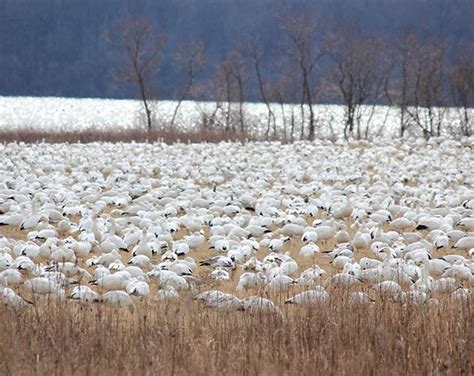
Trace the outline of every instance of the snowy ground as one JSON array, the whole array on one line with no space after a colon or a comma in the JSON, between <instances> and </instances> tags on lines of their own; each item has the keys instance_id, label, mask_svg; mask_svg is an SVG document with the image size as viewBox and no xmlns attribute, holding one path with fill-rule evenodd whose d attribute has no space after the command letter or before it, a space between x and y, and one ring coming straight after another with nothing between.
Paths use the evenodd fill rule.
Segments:
<instances>
[{"instance_id":1,"label":"snowy ground","mask_svg":"<svg viewBox=\"0 0 474 376\"><path fill-rule=\"evenodd\" d=\"M144 124L140 103L135 100L89 99L43 97L0 97L0 129L33 129L39 131L73 131L102 128L115 130L134 128ZM362 119L362 132L370 118L370 137L383 136L389 137L398 134L398 113L397 109L385 106L368 106L363 109ZM341 135L343 127L344 106L335 105L314 105L317 123L317 132L316 136L321 138ZM215 102L183 102L175 123L180 130L188 130L198 126L201 122L204 114L210 115L215 109ZM281 106L274 103L272 108L276 118L277 132L282 136L285 122L288 136L291 130L291 116L295 119L294 137L299 138L300 133L301 115L300 106L290 105ZM267 128L267 110L264 104L249 103L244 106L244 112L246 123L252 135L263 135ZM157 126L169 123L177 102L167 101L162 101L154 104L155 116L155 122ZM445 128L455 126L456 110L450 110L446 122ZM237 116L238 109L236 103L232 109L233 116ZM224 113L218 112L223 123Z\"/></svg>"}]
</instances>

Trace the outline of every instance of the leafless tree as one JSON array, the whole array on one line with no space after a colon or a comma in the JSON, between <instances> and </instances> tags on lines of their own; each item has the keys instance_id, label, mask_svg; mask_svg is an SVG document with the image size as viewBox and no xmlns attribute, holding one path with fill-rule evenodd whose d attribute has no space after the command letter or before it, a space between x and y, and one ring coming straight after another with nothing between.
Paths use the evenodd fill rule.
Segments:
<instances>
[{"instance_id":1,"label":"leafless tree","mask_svg":"<svg viewBox=\"0 0 474 376\"><path fill-rule=\"evenodd\" d=\"M464 53L452 67L450 71L450 85L454 104L459 114L459 122L461 133L466 136L470 136L472 133L472 125L473 121L471 112L474 105L474 45L464 48Z\"/></svg>"},{"instance_id":2,"label":"leafless tree","mask_svg":"<svg viewBox=\"0 0 474 376\"><path fill-rule=\"evenodd\" d=\"M410 97L410 89L412 84L411 80L410 69L413 58L416 52L417 41L416 36L412 34L408 34L396 47L392 59L395 61L398 68L398 74L395 79L392 80L392 85L386 87L386 93L385 93L390 105L397 107L399 111L399 134L402 138L412 123L407 113Z\"/></svg>"},{"instance_id":3,"label":"leafless tree","mask_svg":"<svg viewBox=\"0 0 474 376\"><path fill-rule=\"evenodd\" d=\"M446 68L445 48L442 42L435 41L431 41L421 44L414 41L411 46L413 52L412 57L409 62L407 75L410 83L409 90L409 101L410 105L406 107L406 111L411 120L421 129L425 138L433 136L439 136L446 118L447 109Z\"/></svg>"},{"instance_id":4,"label":"leafless tree","mask_svg":"<svg viewBox=\"0 0 474 376\"><path fill-rule=\"evenodd\" d=\"M309 132L308 137L310 140L314 139L315 131L315 117L313 105L314 103L314 95L315 81L314 76L316 65L323 56L324 52L320 45L316 42L317 22L317 18L310 14L305 14L288 13L277 15L277 19L281 27L285 32L289 39L290 43L287 53L297 65L300 74L302 86L301 102L302 122L302 131L303 133L304 115L304 106L307 105L309 112Z\"/></svg>"},{"instance_id":5,"label":"leafless tree","mask_svg":"<svg viewBox=\"0 0 474 376\"><path fill-rule=\"evenodd\" d=\"M164 33L155 31L152 27L148 19L132 16L124 21L120 22L108 33L107 37L110 42L124 49L126 54L126 63L123 68L117 70L114 75L114 78L120 81L129 82L135 84L145 112L148 132L152 130L152 113L150 101L155 92L153 82L153 76L158 70L160 59L160 54L165 41Z\"/></svg>"},{"instance_id":6,"label":"leafless tree","mask_svg":"<svg viewBox=\"0 0 474 376\"><path fill-rule=\"evenodd\" d=\"M362 37L358 33L356 25L348 25L347 27L328 35L327 44L328 50L331 60L331 79L338 91L345 109L345 116L344 137L355 136L359 138L368 137L370 124L374 113L376 104L386 92L391 66L385 54L382 42L374 38ZM373 104L365 118L365 130L362 130L362 107L369 103Z\"/></svg>"},{"instance_id":7,"label":"leafless tree","mask_svg":"<svg viewBox=\"0 0 474 376\"><path fill-rule=\"evenodd\" d=\"M172 117L170 124L173 126L180 107L184 99L192 92L197 78L204 70L206 59L204 53L203 44L199 42L192 42L194 43L179 46L176 51L175 60L179 71L186 75L186 83L179 96Z\"/></svg>"},{"instance_id":8,"label":"leafless tree","mask_svg":"<svg viewBox=\"0 0 474 376\"><path fill-rule=\"evenodd\" d=\"M260 98L261 102L263 102L267 109L267 120L266 137L270 136L269 135L272 123L273 123L273 133L276 137L276 118L269 101L269 97L268 90L262 71L262 45L256 40L254 40L248 44L248 54L252 62L255 73L257 79Z\"/></svg>"},{"instance_id":9,"label":"leafless tree","mask_svg":"<svg viewBox=\"0 0 474 376\"><path fill-rule=\"evenodd\" d=\"M282 126L283 140L285 141L289 140L294 141L295 137L296 120L295 113L296 106L291 104L292 101L300 91L299 85L295 85L296 78L294 70L285 71L283 67L282 67L277 78L271 81L269 87L269 97L270 101L279 104ZM276 126L276 122L274 122L273 137L278 137ZM289 116L286 111L290 111Z\"/></svg>"},{"instance_id":10,"label":"leafless tree","mask_svg":"<svg viewBox=\"0 0 474 376\"><path fill-rule=\"evenodd\" d=\"M217 71L217 80L222 90L217 92L217 96L226 104L225 117L225 129L227 133L230 130L236 133L236 122L238 122L241 134L245 133L245 117L243 108L245 100L245 90L248 77L248 68L246 62L241 53L237 51L234 51L229 54L218 64ZM234 121L233 116L233 105L237 103L238 109L238 116L237 121Z\"/></svg>"}]
</instances>

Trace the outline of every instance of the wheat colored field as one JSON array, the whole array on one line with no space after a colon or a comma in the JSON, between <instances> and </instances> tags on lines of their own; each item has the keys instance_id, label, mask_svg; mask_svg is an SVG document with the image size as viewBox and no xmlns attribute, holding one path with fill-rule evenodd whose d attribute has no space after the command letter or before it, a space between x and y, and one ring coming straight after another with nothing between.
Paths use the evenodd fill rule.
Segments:
<instances>
[{"instance_id":1,"label":"wheat colored field","mask_svg":"<svg viewBox=\"0 0 474 376\"><path fill-rule=\"evenodd\" d=\"M286 145L271 142L174 145L122 143L1 145L0 190L0 303L0 375L464 375L474 374L473 286L474 210L473 140L434 139L428 143L421 141L366 143L304 142ZM220 299L195 298L210 290L221 290ZM396 292L381 289L385 282L398 286ZM256 295L267 303L249 304ZM317 298L301 298L308 291ZM109 282L120 274L120 284Z\"/></svg>"}]
</instances>

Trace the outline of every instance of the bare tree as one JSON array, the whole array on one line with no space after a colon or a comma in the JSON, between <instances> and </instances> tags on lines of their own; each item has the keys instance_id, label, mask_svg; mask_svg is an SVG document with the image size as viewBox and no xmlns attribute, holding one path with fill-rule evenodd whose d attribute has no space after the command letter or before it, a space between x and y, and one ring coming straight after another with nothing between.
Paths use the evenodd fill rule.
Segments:
<instances>
[{"instance_id":1,"label":"bare tree","mask_svg":"<svg viewBox=\"0 0 474 376\"><path fill-rule=\"evenodd\" d=\"M180 94L171 119L170 125L173 126L180 107L183 101L192 91L197 77L201 74L204 69L206 59L204 53L203 44L199 42L194 42L188 45L182 45L177 48L175 59L178 69L178 70L186 75L186 83Z\"/></svg>"},{"instance_id":2,"label":"bare tree","mask_svg":"<svg viewBox=\"0 0 474 376\"><path fill-rule=\"evenodd\" d=\"M269 101L268 89L266 83L265 85L264 77L262 73L262 48L260 43L256 39L249 44L248 49L248 53L253 64L254 69L258 84L260 99L265 105L267 109L267 120L266 137L268 137L270 132L271 125L273 122L273 129L274 137L276 134L276 118Z\"/></svg>"},{"instance_id":3,"label":"bare tree","mask_svg":"<svg viewBox=\"0 0 474 376\"><path fill-rule=\"evenodd\" d=\"M246 62L241 53L237 51L233 51L224 58L219 64L217 68L217 78L218 84L222 89L217 91L217 95L220 101L224 101L226 105L225 116L225 132L229 131L236 132L236 122L238 122L241 134L245 133L245 117L243 108L245 100L245 90L248 77L248 68ZM233 107L235 103L238 107L238 115L237 120L233 119Z\"/></svg>"},{"instance_id":4,"label":"bare tree","mask_svg":"<svg viewBox=\"0 0 474 376\"><path fill-rule=\"evenodd\" d=\"M295 106L290 104L294 99L300 90L299 86L295 84L296 79L294 71L284 71L282 68L278 77L270 83L269 92L269 99L273 102L278 103L281 115L283 138L286 142L289 138L293 142L295 138L295 127L296 123L295 112ZM277 138L276 120L274 123L273 136ZM291 111L288 120L287 110ZM288 129L288 124L290 128Z\"/></svg>"},{"instance_id":5,"label":"bare tree","mask_svg":"<svg viewBox=\"0 0 474 376\"><path fill-rule=\"evenodd\" d=\"M124 21L118 23L114 30L109 32L107 37L110 42L124 49L126 54L126 64L120 69L115 72L114 79L135 84L145 112L148 132L152 130L152 111L150 105L150 101L154 93L153 76L158 70L160 54L165 41L164 33L154 31L148 19L132 16Z\"/></svg>"},{"instance_id":6,"label":"bare tree","mask_svg":"<svg viewBox=\"0 0 474 376\"><path fill-rule=\"evenodd\" d=\"M327 41L328 51L331 58L331 78L345 107L345 114L344 137L355 136L359 138L368 137L370 124L375 110L375 106L385 92L390 74L391 66L384 52L383 44L375 38L361 37L355 25L349 25L348 27L337 32L329 34ZM365 130L362 130L363 106L369 103L373 104L365 118Z\"/></svg>"},{"instance_id":7,"label":"bare tree","mask_svg":"<svg viewBox=\"0 0 474 376\"><path fill-rule=\"evenodd\" d=\"M304 122L304 105L308 106L309 114L309 132L308 137L310 140L314 139L315 131L315 117L313 105L314 103L314 89L315 85L314 74L316 65L324 53L323 49L316 43L317 21L316 17L306 14L294 14L277 15L277 19L280 25L290 40L290 48L288 48L288 54L296 63L300 74L302 86L301 102L302 124L302 129Z\"/></svg>"},{"instance_id":8,"label":"bare tree","mask_svg":"<svg viewBox=\"0 0 474 376\"><path fill-rule=\"evenodd\" d=\"M420 44L416 42L411 42L413 51L408 67L408 78L410 83L409 92L409 101L410 105L406 107L406 111L410 118L422 131L425 138L433 136L440 136L447 111L446 69L445 48L442 42L434 41L430 41L426 43Z\"/></svg>"},{"instance_id":9,"label":"bare tree","mask_svg":"<svg viewBox=\"0 0 474 376\"><path fill-rule=\"evenodd\" d=\"M472 109L474 106L474 45L464 49L464 53L452 67L450 71L450 80L453 102L459 114L459 120L460 130L463 135L468 136L472 135L472 126L473 120L471 114Z\"/></svg>"},{"instance_id":10,"label":"bare tree","mask_svg":"<svg viewBox=\"0 0 474 376\"><path fill-rule=\"evenodd\" d=\"M416 52L417 41L416 36L412 34L408 34L401 43L396 46L396 54L392 57L398 67L398 74L396 78L392 80L392 84L390 87L386 86L386 96L390 104L391 105L397 107L399 111L399 134L402 138L411 125L411 120L407 113L407 109L410 103L410 89L412 84L411 79L410 68L412 64L412 60Z\"/></svg>"}]
</instances>

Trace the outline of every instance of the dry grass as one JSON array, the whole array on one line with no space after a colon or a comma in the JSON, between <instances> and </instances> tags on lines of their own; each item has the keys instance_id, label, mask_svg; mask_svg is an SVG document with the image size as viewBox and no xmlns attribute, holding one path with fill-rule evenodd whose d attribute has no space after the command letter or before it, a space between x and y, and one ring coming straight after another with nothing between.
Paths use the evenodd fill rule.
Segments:
<instances>
[{"instance_id":1,"label":"dry grass","mask_svg":"<svg viewBox=\"0 0 474 376\"><path fill-rule=\"evenodd\" d=\"M455 301L439 295L440 306L408 304L378 299L374 305L352 305L341 292L331 290L331 301L311 309L284 304L285 298L303 289L296 286L290 291L281 294L259 291L283 308L284 318L273 315L251 315L247 312L233 311L218 311L206 308L194 300L191 293L181 293L181 299L173 302L159 302L152 299L157 290L154 285L150 297L141 300L136 297L134 309L113 309L102 305L84 306L67 301L63 302L40 300L26 310L14 311L0 305L0 374L23 375L37 374L46 375L115 375L119 374L234 375L300 374L397 375L417 374L430 375L468 375L474 373L474 363L472 357L474 339L472 301ZM303 259L297 254L302 242L293 238L288 249L300 266L299 272L316 263L326 269L330 275L336 272L325 255L319 254L312 259ZM196 275L203 280L202 290L216 288L235 293L234 288L242 271L239 267L233 274L231 281L218 282L205 279L211 269L203 267L198 269ZM216 254L206 244L192 254L197 261ZM7 226L2 229L6 236L18 239L24 238L26 232ZM33 298L21 287L19 293L26 298ZM262 259L268 250L258 250L258 257ZM357 258L367 255L369 250L357 252ZM246 291L238 296L254 295L256 291ZM321 250L330 250L334 244L327 243ZM186 236L186 231L181 231L178 237ZM131 256L124 255L124 263Z\"/></svg>"},{"instance_id":2,"label":"dry grass","mask_svg":"<svg viewBox=\"0 0 474 376\"><path fill-rule=\"evenodd\" d=\"M42 131L26 129L5 130L0 130L0 143L18 142L33 143L43 142L52 143L74 143L79 142L83 143L96 142L152 142L161 141L170 144L178 142L189 142L193 143L204 142L209 142L216 143L224 141L245 142L253 140L251 135L232 132L225 132L217 129L205 128L201 127L193 131L181 131L177 129L157 129L149 131L139 128L116 130L89 129L82 131L72 131L62 130L58 132L50 131Z\"/></svg>"},{"instance_id":3,"label":"dry grass","mask_svg":"<svg viewBox=\"0 0 474 376\"><path fill-rule=\"evenodd\" d=\"M447 375L474 375L474 338L472 301L461 301L439 296L440 305L422 304L405 304L379 299L372 305L352 305L343 293L332 290L330 301L311 309L284 304L284 299L304 289L297 286L282 294L250 291L239 293L240 298L257 293L267 296L283 309L283 318L275 315L252 315L247 312L214 310L206 308L193 300L191 293L181 293L182 298L171 303L153 300L157 287L153 284L149 299L135 299L135 309L115 309L102 305L82 306L69 301L63 302L40 300L25 310L15 311L0 304L0 375L216 375ZM302 242L294 237L286 249L299 264L298 273L317 263L331 275L337 272L323 253L311 258L304 258L298 255ZM202 267L195 272L203 282L202 290L214 288L233 293L242 270L237 268L230 281L218 282L207 279L210 268ZM217 254L207 243L190 254L198 261ZM27 232L5 225L1 230L5 237L25 240ZM371 255L368 249L356 251L355 260ZM321 244L321 251L330 251L335 245L334 241ZM21 286L18 292L28 300L33 297ZM434 257L453 252L450 248L434 252ZM269 251L261 248L256 255L261 260ZM181 238L188 233L183 228L174 238ZM123 254L123 262L127 262L132 255ZM352 222L348 220L346 224L349 229Z\"/></svg>"},{"instance_id":4,"label":"dry grass","mask_svg":"<svg viewBox=\"0 0 474 376\"><path fill-rule=\"evenodd\" d=\"M115 310L103 306L85 307L69 303L43 302L21 312L15 312L0 306L0 373L16 375L44 374L51 375L183 374L204 375L236 374L241 375L293 374L384 375L467 375L473 372L473 350L472 309L469 303L447 302L439 307L423 305L407 305L385 302L369 306L354 306L335 296L327 304L311 309L284 305L285 319L274 316L252 316L244 312L224 312L204 309L196 302L186 298L175 303L141 302L133 312L127 309Z\"/></svg>"}]
</instances>

